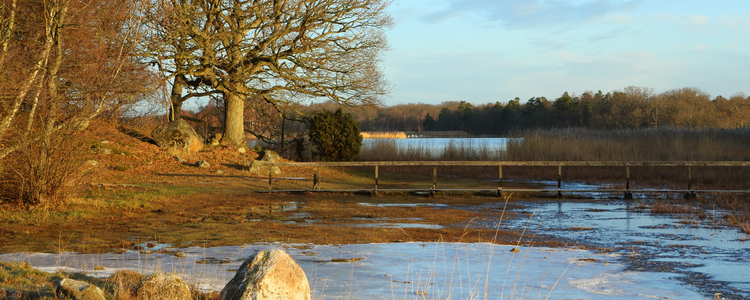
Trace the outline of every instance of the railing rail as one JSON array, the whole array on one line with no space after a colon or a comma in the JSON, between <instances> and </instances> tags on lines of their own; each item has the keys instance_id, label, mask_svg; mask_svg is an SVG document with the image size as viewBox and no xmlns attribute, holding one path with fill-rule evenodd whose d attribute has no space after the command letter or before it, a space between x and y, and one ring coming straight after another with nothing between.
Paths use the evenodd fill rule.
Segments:
<instances>
[{"instance_id":1,"label":"railing rail","mask_svg":"<svg viewBox=\"0 0 750 300\"><path fill-rule=\"evenodd\" d=\"M489 191L496 191L498 196L502 196L503 190L503 167L558 167L557 196L562 197L562 192L587 192L581 191L562 190L562 167L623 167L625 172L625 190L618 190L624 193L624 198L631 199L633 192L685 192L687 197L695 197L695 191L692 185L692 167L745 167L750 166L750 161L377 161L355 162L270 162L256 161L257 166L268 168L268 179L269 191L263 192L284 192L282 191L272 191L273 187L272 167L317 167L317 172L314 176L312 190L304 191L362 191L364 190L341 189L321 189L321 167L374 167L374 187L371 191L375 194L379 191L406 191L402 189L378 189L379 173L379 167L406 166L424 166L433 167L433 183L431 189L409 189L413 191L428 191L431 195L438 191L463 191L468 189L437 189L437 167L441 166L476 167L498 167L498 187ZM631 190L630 181L630 167L687 167L687 190ZM745 190L709 190L713 192L750 192ZM525 190L513 189L512 191L555 191L548 189L529 189ZM602 190L591 190L590 192L602 192ZM487 189L475 189L482 191L488 191Z\"/></svg>"},{"instance_id":2,"label":"railing rail","mask_svg":"<svg viewBox=\"0 0 750 300\"><path fill-rule=\"evenodd\" d=\"M570 167L593 166L611 167L618 166L638 166L661 167L700 166L750 166L750 161L643 161L639 162L629 161L365 161L361 162L357 161L353 162L273 162L255 161L261 166L279 166L314 167L318 166L327 167L345 167L368 166L554 166L566 166Z\"/></svg>"}]
</instances>

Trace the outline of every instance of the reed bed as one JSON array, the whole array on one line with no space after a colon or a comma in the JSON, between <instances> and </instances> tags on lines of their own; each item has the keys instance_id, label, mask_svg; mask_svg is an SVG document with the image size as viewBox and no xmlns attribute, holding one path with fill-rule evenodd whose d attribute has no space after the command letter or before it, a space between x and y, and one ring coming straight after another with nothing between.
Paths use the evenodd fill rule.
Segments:
<instances>
[{"instance_id":1,"label":"reed bed","mask_svg":"<svg viewBox=\"0 0 750 300\"><path fill-rule=\"evenodd\" d=\"M503 147L468 139L453 139L441 148L432 145L430 139L423 139L418 143L414 143L404 146L399 146L397 140L381 139L374 139L362 148L357 160L362 161L492 161L503 160L505 156ZM460 167L440 167L438 171L440 175L458 176L474 178L484 178L484 175L493 172L497 177L497 169L481 167L468 168ZM432 167L413 166L415 167L382 167L380 172L387 173L391 172L424 175L431 175L433 171ZM366 171L366 168L353 168L360 171Z\"/></svg>"},{"instance_id":2,"label":"reed bed","mask_svg":"<svg viewBox=\"0 0 750 300\"><path fill-rule=\"evenodd\" d=\"M750 160L750 129L718 129L698 130L663 128L657 129L601 130L571 129L563 129L544 131L533 131L521 133L522 138L508 141L506 160L531 161L743 161Z\"/></svg>"},{"instance_id":3,"label":"reed bed","mask_svg":"<svg viewBox=\"0 0 750 300\"><path fill-rule=\"evenodd\" d=\"M407 138L407 134L404 132L361 132L360 135L361 135L363 139L377 139L392 138L396 138L400 139L403 138Z\"/></svg>"},{"instance_id":4,"label":"reed bed","mask_svg":"<svg viewBox=\"0 0 750 300\"><path fill-rule=\"evenodd\" d=\"M442 148L438 148L432 145L429 139L423 139L418 143L411 144L404 146L399 146L397 141L392 139L373 139L367 145L363 145L357 160L362 161L489 161L502 160L506 157L504 148L499 145L492 145L488 143L479 142L475 140L461 139L453 139Z\"/></svg>"},{"instance_id":5,"label":"reed bed","mask_svg":"<svg viewBox=\"0 0 750 300\"><path fill-rule=\"evenodd\" d=\"M361 150L358 160L363 161L582 161L621 161L625 162L652 161L750 161L750 129L716 129L698 130L661 128L656 129L603 130L565 129L521 132L503 146L491 145L473 140L456 139L439 149L426 143L401 146L394 140L373 140ZM692 189L750 189L750 168L738 167L693 167L690 171L685 167L630 167L631 184L634 188L641 187L674 188L688 189L688 171L692 178ZM595 182L614 182L623 185L626 171L624 167L565 167L562 172L563 180ZM504 167L503 178L516 178L546 180L557 180L557 167ZM445 176L461 176L494 179L499 175L496 167L439 167L438 174ZM380 172L402 172L424 175L432 175L432 167L384 168Z\"/></svg>"}]
</instances>

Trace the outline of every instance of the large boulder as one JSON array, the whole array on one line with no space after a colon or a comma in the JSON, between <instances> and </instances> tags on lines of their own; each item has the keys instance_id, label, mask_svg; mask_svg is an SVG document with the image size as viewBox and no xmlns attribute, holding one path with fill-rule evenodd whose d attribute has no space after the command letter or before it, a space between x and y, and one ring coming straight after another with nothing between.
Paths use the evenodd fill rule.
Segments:
<instances>
[{"instance_id":1,"label":"large boulder","mask_svg":"<svg viewBox=\"0 0 750 300\"><path fill-rule=\"evenodd\" d=\"M152 136L159 147L166 149L173 149L193 152L197 152L201 150L203 146L202 138L197 134L191 125L182 119L178 119L178 120L167 123L155 128L152 132Z\"/></svg>"},{"instance_id":2,"label":"large boulder","mask_svg":"<svg viewBox=\"0 0 750 300\"><path fill-rule=\"evenodd\" d=\"M250 257L243 263L233 278L220 293L219 299L226 300L309 300L311 296L308 279L299 265L283 250L271 250L261 251Z\"/></svg>"},{"instance_id":3,"label":"large boulder","mask_svg":"<svg viewBox=\"0 0 750 300\"><path fill-rule=\"evenodd\" d=\"M114 293L116 299L127 299L129 295L131 299L134 297L137 291L137 289L140 283L146 276L142 274L133 271L125 270L119 270L107 278L106 280L109 285L113 287Z\"/></svg>"},{"instance_id":4,"label":"large boulder","mask_svg":"<svg viewBox=\"0 0 750 300\"><path fill-rule=\"evenodd\" d=\"M56 295L61 298L68 298L78 300L106 300L103 291L98 287L94 285L84 282L71 279L63 279L59 284L56 291Z\"/></svg>"},{"instance_id":5,"label":"large boulder","mask_svg":"<svg viewBox=\"0 0 750 300\"><path fill-rule=\"evenodd\" d=\"M249 170L252 173L262 175L268 175L268 167L261 167L255 162L259 161L268 162L278 162L281 158L276 152L269 150L265 150L259 153L259 157L254 160L250 163ZM274 166L271 169L273 175L280 175L281 171L279 167Z\"/></svg>"},{"instance_id":6,"label":"large boulder","mask_svg":"<svg viewBox=\"0 0 750 300\"><path fill-rule=\"evenodd\" d=\"M156 273L149 276L142 280L138 288L137 295L139 300L192 300L192 295L188 286L179 276L171 274L164 274Z\"/></svg>"}]
</instances>

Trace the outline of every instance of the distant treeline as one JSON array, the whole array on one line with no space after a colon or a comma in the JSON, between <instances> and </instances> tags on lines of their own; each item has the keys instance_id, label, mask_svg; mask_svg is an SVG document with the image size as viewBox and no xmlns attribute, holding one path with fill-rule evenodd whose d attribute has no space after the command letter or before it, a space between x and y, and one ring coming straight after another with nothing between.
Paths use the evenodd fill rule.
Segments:
<instances>
[{"instance_id":1,"label":"distant treeline","mask_svg":"<svg viewBox=\"0 0 750 300\"><path fill-rule=\"evenodd\" d=\"M523 102L518 97L504 104L499 102L475 106L465 101L445 102L440 105L418 104L399 105L375 108L353 109L352 113L363 131L446 131L461 130L476 135L501 135L522 130L564 128L622 129L668 127L701 129L706 128L737 128L750 126L750 97L740 94L727 98L719 96L712 99L710 95L696 88L683 88L655 94L651 88L635 87L628 87L621 90L606 93L600 92L585 92L579 96L564 93L558 98L550 100L544 97L533 97Z\"/></svg>"}]
</instances>

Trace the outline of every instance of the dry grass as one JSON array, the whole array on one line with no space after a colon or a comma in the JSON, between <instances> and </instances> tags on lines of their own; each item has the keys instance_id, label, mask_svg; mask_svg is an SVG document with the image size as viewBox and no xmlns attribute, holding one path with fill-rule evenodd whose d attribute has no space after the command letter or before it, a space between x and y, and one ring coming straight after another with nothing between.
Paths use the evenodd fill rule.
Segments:
<instances>
[{"instance_id":1,"label":"dry grass","mask_svg":"<svg viewBox=\"0 0 750 300\"><path fill-rule=\"evenodd\" d=\"M694 199L667 199L655 200L650 207L651 213L658 214L671 214L698 217L696 218L703 219L708 217L707 211L714 211L719 219L719 224L737 228L743 232L750 234L750 207L747 194L724 194L715 193L711 194L699 195ZM690 221L685 222L690 223Z\"/></svg>"},{"instance_id":2,"label":"dry grass","mask_svg":"<svg viewBox=\"0 0 750 300\"><path fill-rule=\"evenodd\" d=\"M398 139L407 138L407 136L405 132L361 132L360 134L363 138L364 139L386 139L384 138L393 139Z\"/></svg>"},{"instance_id":3,"label":"dry grass","mask_svg":"<svg viewBox=\"0 0 750 300\"><path fill-rule=\"evenodd\" d=\"M368 146L363 146L357 159L360 161L481 161L502 160L506 157L503 150L500 146L479 142L476 140L468 140L458 139L452 140L441 149L432 146L429 139L420 139L421 143L410 145L403 147L399 146L397 141L390 139L376 139L371 141Z\"/></svg>"},{"instance_id":4,"label":"dry grass","mask_svg":"<svg viewBox=\"0 0 750 300\"><path fill-rule=\"evenodd\" d=\"M49 273L37 270L25 263L0 262L0 299L33 299L46 300L59 299L55 294L56 285L64 278L69 278L95 285L103 290L107 299L122 300L131 300L142 299L136 296L136 291L144 275L130 271L119 271L105 279L94 278L81 273L73 273L63 272ZM209 300L218 299L218 292L203 293L195 287L190 287L192 299Z\"/></svg>"},{"instance_id":5,"label":"dry grass","mask_svg":"<svg viewBox=\"0 0 750 300\"><path fill-rule=\"evenodd\" d=\"M683 202L679 202L664 200L656 200L652 205L651 209L651 213L656 214L687 214L694 215L700 218L700 219L704 219L706 216L703 210L696 206L691 203Z\"/></svg>"},{"instance_id":6,"label":"dry grass","mask_svg":"<svg viewBox=\"0 0 750 300\"><path fill-rule=\"evenodd\" d=\"M370 147L363 147L358 160L367 161L531 161L750 161L750 129L722 129L696 130L663 128L658 129L620 130L612 131L572 129L521 132L518 139L510 139L505 150L492 145L455 140L441 149L435 149L424 144L401 147L393 140L374 140ZM750 168L736 167L692 167L692 189L746 189L750 178ZM678 188L688 189L688 169L673 167L630 167L632 187ZM565 167L563 171L563 180L598 182L624 182L626 171L624 167ZM557 167L503 167L504 177L543 180L557 180ZM497 178L497 169L492 167L445 167L438 170L438 174L492 179ZM416 167L411 169L400 168L400 172L431 176L432 168Z\"/></svg>"},{"instance_id":7,"label":"dry grass","mask_svg":"<svg viewBox=\"0 0 750 300\"><path fill-rule=\"evenodd\" d=\"M698 130L661 128L659 129L636 129L611 131L576 129L565 129L525 132L521 134L522 139L508 141L506 160L531 161L739 161L750 160L750 152L746 151L750 144L750 129L716 129Z\"/></svg>"},{"instance_id":8,"label":"dry grass","mask_svg":"<svg viewBox=\"0 0 750 300\"><path fill-rule=\"evenodd\" d=\"M699 206L706 209L721 210L725 211L724 218L727 224L738 228L746 233L750 234L750 207L747 194L711 194L704 197L700 197L697 199Z\"/></svg>"}]
</instances>

